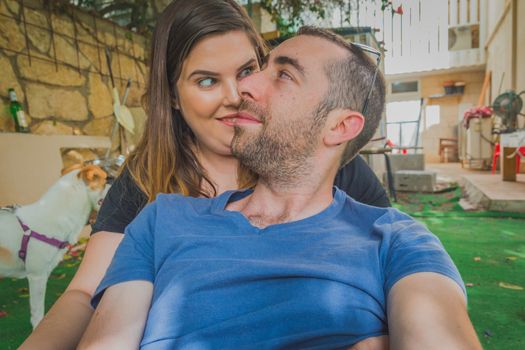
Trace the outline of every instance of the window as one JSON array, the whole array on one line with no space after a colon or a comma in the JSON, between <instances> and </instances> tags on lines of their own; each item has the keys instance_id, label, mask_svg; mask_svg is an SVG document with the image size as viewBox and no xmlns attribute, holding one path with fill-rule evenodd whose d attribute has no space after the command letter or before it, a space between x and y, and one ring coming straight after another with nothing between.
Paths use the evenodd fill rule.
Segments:
<instances>
[{"instance_id":1,"label":"window","mask_svg":"<svg viewBox=\"0 0 525 350\"><path fill-rule=\"evenodd\" d=\"M421 143L417 134L419 116L421 108L421 100L410 100L412 101L391 102L386 104L387 138L389 139L397 146L407 147L416 146L416 142Z\"/></svg>"},{"instance_id":2,"label":"window","mask_svg":"<svg viewBox=\"0 0 525 350\"><path fill-rule=\"evenodd\" d=\"M418 92L418 81L408 81L406 82L393 82L391 85L391 92L392 94L401 93L407 93Z\"/></svg>"},{"instance_id":3,"label":"window","mask_svg":"<svg viewBox=\"0 0 525 350\"><path fill-rule=\"evenodd\" d=\"M427 106L425 110L425 129L428 129L434 125L436 125L440 123L440 106L438 105L430 105L432 106Z\"/></svg>"}]
</instances>

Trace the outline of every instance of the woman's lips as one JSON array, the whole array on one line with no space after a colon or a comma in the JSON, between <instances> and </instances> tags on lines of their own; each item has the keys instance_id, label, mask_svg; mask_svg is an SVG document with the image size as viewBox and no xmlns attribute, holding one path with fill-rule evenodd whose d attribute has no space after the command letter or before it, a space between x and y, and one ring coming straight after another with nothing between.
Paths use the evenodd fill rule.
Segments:
<instances>
[{"instance_id":1,"label":"woman's lips","mask_svg":"<svg viewBox=\"0 0 525 350\"><path fill-rule=\"evenodd\" d=\"M218 119L219 121L228 126L242 125L253 124L261 124L261 121L255 117L247 113L242 112L240 113L234 114L219 118Z\"/></svg>"}]
</instances>

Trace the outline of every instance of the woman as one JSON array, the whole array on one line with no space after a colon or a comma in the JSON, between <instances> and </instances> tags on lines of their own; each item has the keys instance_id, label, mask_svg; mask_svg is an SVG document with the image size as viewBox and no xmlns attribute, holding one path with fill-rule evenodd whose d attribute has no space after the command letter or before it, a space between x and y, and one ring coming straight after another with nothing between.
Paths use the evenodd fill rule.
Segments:
<instances>
[{"instance_id":1,"label":"woman","mask_svg":"<svg viewBox=\"0 0 525 350\"><path fill-rule=\"evenodd\" d=\"M145 96L146 109L149 116L143 137L135 152L129 156L123 171L110 190L101 209L81 265L71 283L34 332L20 348L41 349L73 348L79 341L93 312L89 304L90 299L103 276L123 236L124 228L138 213L146 203L153 200L158 193L181 193L185 195L211 197L228 190L248 187L254 184L255 177L240 165L230 152L230 144L233 134L231 119L237 111L241 99L237 91L238 81L259 68L258 60L265 54L265 47L244 10L233 0L197 0L193 1L175 0L165 10L159 19L152 39L151 67L148 90ZM377 179L359 156L341 170L335 183L356 199L372 205L388 206L389 202Z\"/></svg>"}]
</instances>

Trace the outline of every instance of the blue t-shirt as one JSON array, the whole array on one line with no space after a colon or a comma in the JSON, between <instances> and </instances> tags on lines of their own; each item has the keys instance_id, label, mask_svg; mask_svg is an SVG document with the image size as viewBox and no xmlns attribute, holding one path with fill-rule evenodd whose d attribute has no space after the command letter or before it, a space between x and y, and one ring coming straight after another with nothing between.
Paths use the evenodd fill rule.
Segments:
<instances>
[{"instance_id":1,"label":"blue t-shirt","mask_svg":"<svg viewBox=\"0 0 525 350\"><path fill-rule=\"evenodd\" d=\"M297 221L269 226L263 229L255 227L239 212L224 210L227 203L251 194L250 190L242 192L227 192L213 199L184 197L176 194L159 195L156 201L146 207L126 229L126 234L92 302L96 307L105 288L125 281L144 280L154 283L153 297L140 349L329 349L346 348L365 338L387 334L386 298L393 285L404 276L418 272L436 272L452 278L465 290L459 273L438 239L422 225L395 209L368 206L355 201L336 188L333 203L319 214Z\"/></svg>"}]
</instances>

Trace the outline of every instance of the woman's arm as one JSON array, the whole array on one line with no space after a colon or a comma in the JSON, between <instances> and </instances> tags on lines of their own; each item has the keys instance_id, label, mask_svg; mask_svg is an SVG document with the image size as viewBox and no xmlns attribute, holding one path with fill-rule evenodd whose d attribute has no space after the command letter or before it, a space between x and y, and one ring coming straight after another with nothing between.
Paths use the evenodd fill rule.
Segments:
<instances>
[{"instance_id":1,"label":"woman's arm","mask_svg":"<svg viewBox=\"0 0 525 350\"><path fill-rule=\"evenodd\" d=\"M92 305L97 308L79 346L82 349L133 349L138 348L143 332L147 317L153 291L153 283L155 276L154 249L155 245L154 236L155 232L157 207L155 202L144 208L134 221L126 228L124 238L120 244L104 277L94 294Z\"/></svg>"},{"instance_id":2,"label":"woman's arm","mask_svg":"<svg viewBox=\"0 0 525 350\"><path fill-rule=\"evenodd\" d=\"M117 284L108 288L105 292L77 349L81 350L86 349L138 349L143 333L147 317L153 291L153 283L146 281L137 280Z\"/></svg>"},{"instance_id":3,"label":"woman's arm","mask_svg":"<svg viewBox=\"0 0 525 350\"><path fill-rule=\"evenodd\" d=\"M53 350L58 349L74 349L77 345L88 324L93 312L90 302L96 288L102 279L124 235L119 233L99 232L90 238L82 261L76 274L66 290L53 306L30 336L25 341L19 349Z\"/></svg>"}]
</instances>

